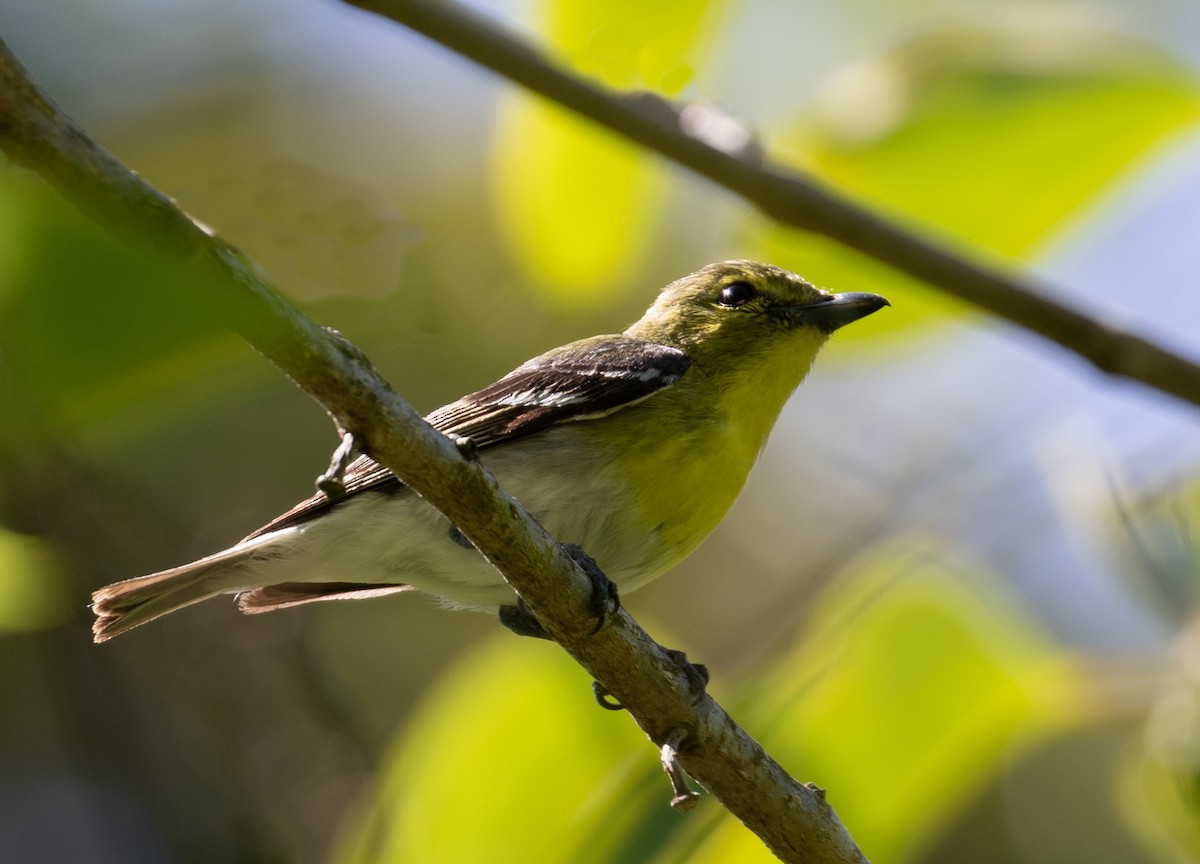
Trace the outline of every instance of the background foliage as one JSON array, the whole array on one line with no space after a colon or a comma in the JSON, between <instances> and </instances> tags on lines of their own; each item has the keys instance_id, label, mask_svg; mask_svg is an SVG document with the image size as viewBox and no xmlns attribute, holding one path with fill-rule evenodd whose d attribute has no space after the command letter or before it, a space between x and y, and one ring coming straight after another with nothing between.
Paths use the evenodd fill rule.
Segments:
<instances>
[{"instance_id":1,"label":"background foliage","mask_svg":"<svg viewBox=\"0 0 1200 864\"><path fill-rule=\"evenodd\" d=\"M0 32L43 85L94 135L203 221L248 249L314 317L347 333L417 407L431 410L553 344L625 326L667 280L725 256L763 257L838 290L879 290L895 307L839 335L788 409L746 493L720 531L687 563L626 602L659 638L710 665L715 695L797 776L820 784L866 853L878 861L1187 861L1200 857L1195 630L1199 437L1194 412L1153 393L1103 380L1071 358L826 242L773 226L735 200L495 80L414 36L331 3L130 3L93 7L59 1L0 8ZM220 549L307 493L335 441L321 413L235 338L174 297L171 267L125 253L25 172L0 169L0 647L0 859L27 861L767 861L760 844L710 800L688 816L669 811L654 752L626 719L593 708L584 675L550 646L514 640L482 616L448 613L414 596L241 619L229 604L207 603L99 649L89 643L86 597L92 588ZM811 4L607 3L539 3L488 8L585 73L614 86L717 102L772 154L964 251L1035 271L1089 308L1127 317L1194 356L1200 184L1197 139L1200 10L1188 3L935 2Z\"/></svg>"}]
</instances>

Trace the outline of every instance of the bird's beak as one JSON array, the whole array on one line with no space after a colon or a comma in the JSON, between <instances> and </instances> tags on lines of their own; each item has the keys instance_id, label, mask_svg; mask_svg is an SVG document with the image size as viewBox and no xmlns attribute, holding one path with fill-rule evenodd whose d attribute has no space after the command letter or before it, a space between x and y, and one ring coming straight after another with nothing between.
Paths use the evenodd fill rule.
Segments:
<instances>
[{"instance_id":1,"label":"bird's beak","mask_svg":"<svg viewBox=\"0 0 1200 864\"><path fill-rule=\"evenodd\" d=\"M890 304L883 296L864 292L852 292L832 295L816 303L793 307L789 310L791 317L798 323L818 325L829 332L865 317Z\"/></svg>"}]
</instances>

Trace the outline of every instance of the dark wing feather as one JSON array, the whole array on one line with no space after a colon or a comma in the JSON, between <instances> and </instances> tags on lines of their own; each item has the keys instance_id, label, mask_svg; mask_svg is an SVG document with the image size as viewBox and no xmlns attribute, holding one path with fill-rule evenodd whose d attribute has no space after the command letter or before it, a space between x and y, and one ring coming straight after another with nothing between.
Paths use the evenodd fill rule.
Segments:
<instances>
[{"instance_id":1,"label":"dark wing feather","mask_svg":"<svg viewBox=\"0 0 1200 864\"><path fill-rule=\"evenodd\" d=\"M640 401L677 381L690 367L690 358L678 349L626 336L604 336L575 342L530 360L495 383L434 411L426 419L441 432L469 438L479 451L507 443L560 423L598 418ZM397 476L364 454L350 464L343 479L346 497L366 491L396 491L403 487ZM281 528L303 523L328 511L343 498L331 499L320 491L248 536L247 540Z\"/></svg>"},{"instance_id":2,"label":"dark wing feather","mask_svg":"<svg viewBox=\"0 0 1200 864\"><path fill-rule=\"evenodd\" d=\"M603 416L642 400L679 379L691 364L686 354L674 348L629 337L606 336L577 342L553 351L525 363L495 383L429 414L428 421L441 431L469 438L479 450L523 437L559 423Z\"/></svg>"}]
</instances>

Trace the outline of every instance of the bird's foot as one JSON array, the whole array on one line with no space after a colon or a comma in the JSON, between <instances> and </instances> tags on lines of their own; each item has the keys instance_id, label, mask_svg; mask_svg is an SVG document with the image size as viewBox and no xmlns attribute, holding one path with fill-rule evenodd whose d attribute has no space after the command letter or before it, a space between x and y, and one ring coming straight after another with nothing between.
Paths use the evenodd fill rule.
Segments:
<instances>
[{"instance_id":1,"label":"bird's foot","mask_svg":"<svg viewBox=\"0 0 1200 864\"><path fill-rule=\"evenodd\" d=\"M686 748L689 736L689 731L681 727L671 730L660 749L662 766L672 785L673 796L670 802L671 807L682 812L694 809L700 798L700 794L692 790L688 785L685 772L678 760L679 753Z\"/></svg>"},{"instance_id":2,"label":"bird's foot","mask_svg":"<svg viewBox=\"0 0 1200 864\"><path fill-rule=\"evenodd\" d=\"M609 617L620 609L620 601L617 587L603 572L592 558L578 544L562 544L563 551L572 558L589 579L591 583L590 611L597 621L591 632L596 633L603 627ZM523 598L518 597L515 605L500 606L498 617L501 624L518 635L544 639L553 639L529 609Z\"/></svg>"},{"instance_id":3,"label":"bird's foot","mask_svg":"<svg viewBox=\"0 0 1200 864\"><path fill-rule=\"evenodd\" d=\"M345 473L353 458L356 447L356 439L352 432L344 432L340 443L333 453L329 467L316 481L316 488L331 500L338 500L346 495L344 480Z\"/></svg>"},{"instance_id":4,"label":"bird's foot","mask_svg":"<svg viewBox=\"0 0 1200 864\"><path fill-rule=\"evenodd\" d=\"M693 704L698 703L704 696L711 675L706 665L691 663L683 651L672 649L663 649L671 661L676 664L680 672L685 678ZM594 681L592 686L594 698L599 706L605 709L614 711L623 710L624 706L599 681Z\"/></svg>"},{"instance_id":5,"label":"bird's foot","mask_svg":"<svg viewBox=\"0 0 1200 864\"><path fill-rule=\"evenodd\" d=\"M516 605L504 605L499 607L498 616L500 623L516 635L535 638L545 639L553 641L553 637L546 631L538 620L529 609L522 598L518 597Z\"/></svg>"},{"instance_id":6,"label":"bird's foot","mask_svg":"<svg viewBox=\"0 0 1200 864\"><path fill-rule=\"evenodd\" d=\"M710 673L706 664L693 663L689 661L685 652L674 649L664 649L672 661L677 664L681 672L685 676L693 704L698 703L706 694L706 687L710 680Z\"/></svg>"},{"instance_id":7,"label":"bird's foot","mask_svg":"<svg viewBox=\"0 0 1200 864\"><path fill-rule=\"evenodd\" d=\"M621 609L619 594L616 584L605 575L591 556L578 544L562 544L562 548L576 563L589 579L591 583L590 611L596 619L596 624L591 632L594 634L602 628L610 616Z\"/></svg>"}]
</instances>

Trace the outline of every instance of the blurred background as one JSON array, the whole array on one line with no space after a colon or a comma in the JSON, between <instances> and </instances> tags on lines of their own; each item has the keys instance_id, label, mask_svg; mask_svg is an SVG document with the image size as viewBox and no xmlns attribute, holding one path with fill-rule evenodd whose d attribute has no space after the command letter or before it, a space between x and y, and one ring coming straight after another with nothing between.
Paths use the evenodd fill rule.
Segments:
<instances>
[{"instance_id":1,"label":"blurred background","mask_svg":"<svg viewBox=\"0 0 1200 864\"><path fill-rule=\"evenodd\" d=\"M430 410L566 340L625 327L666 282L717 259L748 256L791 268L829 289L879 291L894 305L837 336L790 404L735 511L689 561L624 603L657 639L710 666L713 693L796 777L820 785L869 858L897 862L1171 862L1200 860L1200 635L1197 586L1200 418L1195 407L1096 372L1072 355L828 242L775 226L737 199L552 108L404 29L333 2L0 2L0 35L56 101L122 160L261 263L308 314L348 335L417 409ZM337 440L323 412L245 344L178 296L171 262L133 251L91 226L31 173L0 165L0 862L739 862L772 860L760 843L709 798L690 814L673 813L655 751L627 718L594 708L586 675L550 645L512 637L483 615L447 612L415 595L242 618L230 602L201 604L101 647L90 644L90 590L220 550L309 493ZM1069 301L1199 359L1200 5L1190 0L799 2L532 2L476 4L578 70L609 85L713 104L772 155L974 259L1032 274Z\"/></svg>"}]
</instances>

